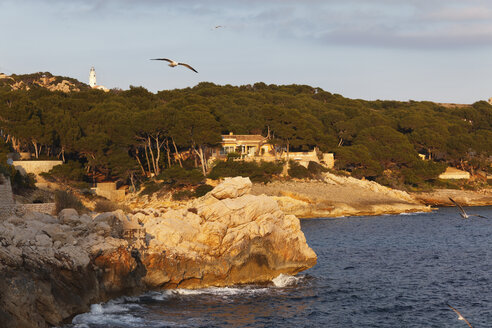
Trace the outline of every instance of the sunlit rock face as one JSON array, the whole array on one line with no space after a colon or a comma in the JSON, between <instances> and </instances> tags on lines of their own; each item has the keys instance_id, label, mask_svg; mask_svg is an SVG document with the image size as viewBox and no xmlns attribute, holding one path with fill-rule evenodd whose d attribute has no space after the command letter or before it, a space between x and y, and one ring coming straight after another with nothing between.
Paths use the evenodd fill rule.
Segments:
<instances>
[{"instance_id":1,"label":"sunlit rock face","mask_svg":"<svg viewBox=\"0 0 492 328\"><path fill-rule=\"evenodd\" d=\"M295 274L316 264L316 254L307 244L298 219L291 215L285 215L279 208L275 200L264 195L256 196L248 194L251 187L249 178L239 178L227 179L207 195L196 201L188 208L170 211L158 217L152 216L145 219L144 229L150 238L148 247L141 259L148 271L144 282L151 286L190 287L220 286L270 280L282 273Z\"/></svg>"},{"instance_id":2,"label":"sunlit rock face","mask_svg":"<svg viewBox=\"0 0 492 328\"><path fill-rule=\"evenodd\" d=\"M72 209L63 210L57 217L36 213L30 213L21 218L14 216L0 219L0 290L0 321L4 327L44 327L55 326L77 313L88 311L90 304L104 301L117 296L139 293L152 289L181 287L191 288L268 281L283 273L292 275L316 264L316 255L306 242L297 218L283 213L274 199L264 195L254 196L249 193L252 185L248 178L226 179L208 194L183 208L165 212L141 210L134 214L126 215L121 211L89 215L80 215Z\"/></svg>"}]
</instances>

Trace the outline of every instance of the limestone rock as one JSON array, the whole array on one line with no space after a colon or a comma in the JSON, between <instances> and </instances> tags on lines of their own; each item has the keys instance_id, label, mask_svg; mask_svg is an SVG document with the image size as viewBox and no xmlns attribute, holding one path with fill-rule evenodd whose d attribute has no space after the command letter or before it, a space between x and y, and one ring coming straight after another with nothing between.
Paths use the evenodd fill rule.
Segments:
<instances>
[{"instance_id":1,"label":"limestone rock","mask_svg":"<svg viewBox=\"0 0 492 328\"><path fill-rule=\"evenodd\" d=\"M216 187L210 192L214 197L218 199L233 198L239 197L250 192L252 184L249 178L237 177L232 178L225 178L223 182Z\"/></svg>"},{"instance_id":2,"label":"limestone rock","mask_svg":"<svg viewBox=\"0 0 492 328\"><path fill-rule=\"evenodd\" d=\"M78 213L75 209L69 208L65 209L64 209L59 212L58 217L60 221L62 224L73 225L77 225L79 222L79 217Z\"/></svg>"},{"instance_id":3,"label":"limestone rock","mask_svg":"<svg viewBox=\"0 0 492 328\"><path fill-rule=\"evenodd\" d=\"M120 211L90 215L79 215L74 209L64 209L57 218L48 215L31 213L20 218L12 217L0 221L0 319L3 327L42 327L59 326L62 321L78 313L89 311L89 305L124 295L129 295L155 289L180 287L193 288L268 281L281 274L295 274L316 264L316 254L307 244L298 219L282 212L275 199L262 195L256 196L249 194L251 183L247 178L226 179L213 192L179 209L171 210L155 209L143 209L130 216Z\"/></svg>"}]
</instances>

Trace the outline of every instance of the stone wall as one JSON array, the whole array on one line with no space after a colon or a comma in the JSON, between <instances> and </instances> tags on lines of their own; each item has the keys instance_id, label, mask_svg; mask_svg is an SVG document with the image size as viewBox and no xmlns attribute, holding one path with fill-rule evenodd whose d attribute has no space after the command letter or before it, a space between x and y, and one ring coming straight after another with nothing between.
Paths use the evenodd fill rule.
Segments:
<instances>
[{"instance_id":1,"label":"stone wall","mask_svg":"<svg viewBox=\"0 0 492 328\"><path fill-rule=\"evenodd\" d=\"M325 166L329 168L333 168L334 166L334 154L332 153L323 153L323 157L322 161L324 162Z\"/></svg>"},{"instance_id":2,"label":"stone wall","mask_svg":"<svg viewBox=\"0 0 492 328\"><path fill-rule=\"evenodd\" d=\"M465 171L460 170L452 167L447 167L446 171L440 175L439 176L440 179L470 179L470 173Z\"/></svg>"},{"instance_id":3,"label":"stone wall","mask_svg":"<svg viewBox=\"0 0 492 328\"><path fill-rule=\"evenodd\" d=\"M34 173L32 174L38 175L43 172L48 172L55 166L63 164L62 160L54 160L52 161L13 161L13 164L16 169L23 174Z\"/></svg>"},{"instance_id":4,"label":"stone wall","mask_svg":"<svg viewBox=\"0 0 492 328\"><path fill-rule=\"evenodd\" d=\"M0 176L2 180L0 184L0 217L4 217L8 216L13 213L14 205L13 193L12 192L10 181L9 179L2 176Z\"/></svg>"},{"instance_id":5,"label":"stone wall","mask_svg":"<svg viewBox=\"0 0 492 328\"><path fill-rule=\"evenodd\" d=\"M56 215L55 211L56 209L56 204L54 203L37 203L35 204L20 204L16 205L15 210L17 215L23 215L28 212L35 212L44 213L52 215Z\"/></svg>"},{"instance_id":6,"label":"stone wall","mask_svg":"<svg viewBox=\"0 0 492 328\"><path fill-rule=\"evenodd\" d=\"M112 182L106 182L104 183L97 183L97 187L94 189L96 194L100 196L104 197L114 202L120 202L125 200L125 194L126 194L125 190L117 190L116 187L116 183Z\"/></svg>"}]
</instances>

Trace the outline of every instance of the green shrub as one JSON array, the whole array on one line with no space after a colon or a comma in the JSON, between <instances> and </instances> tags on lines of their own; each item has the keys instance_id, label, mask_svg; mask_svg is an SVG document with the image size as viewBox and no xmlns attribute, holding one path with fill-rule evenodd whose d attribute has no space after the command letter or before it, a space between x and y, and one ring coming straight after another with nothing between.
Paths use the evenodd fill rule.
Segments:
<instances>
[{"instance_id":1,"label":"green shrub","mask_svg":"<svg viewBox=\"0 0 492 328\"><path fill-rule=\"evenodd\" d=\"M459 181L460 180L437 179L433 181L432 185L437 188L450 189L461 189L461 185Z\"/></svg>"},{"instance_id":2,"label":"green shrub","mask_svg":"<svg viewBox=\"0 0 492 328\"><path fill-rule=\"evenodd\" d=\"M422 185L427 182L437 179L440 174L445 171L446 167L446 163L439 163L432 161L428 161L416 160L418 161L411 162L408 167L404 167L401 169L401 173L404 178L405 185L406 184L418 187Z\"/></svg>"},{"instance_id":3,"label":"green shrub","mask_svg":"<svg viewBox=\"0 0 492 328\"><path fill-rule=\"evenodd\" d=\"M313 176L320 176L322 173L327 172L328 172L328 168L318 163L313 161L309 161L307 169Z\"/></svg>"},{"instance_id":4,"label":"green shrub","mask_svg":"<svg viewBox=\"0 0 492 328\"><path fill-rule=\"evenodd\" d=\"M140 193L140 195L151 195L156 192L162 189L164 185L162 184L157 183L154 181L147 181L147 182L143 184L143 189Z\"/></svg>"},{"instance_id":5,"label":"green shrub","mask_svg":"<svg viewBox=\"0 0 492 328\"><path fill-rule=\"evenodd\" d=\"M296 162L291 160L290 162L289 160L289 168L288 172L289 176L293 178L304 179L308 179L313 177L313 175L308 169Z\"/></svg>"},{"instance_id":6,"label":"green shrub","mask_svg":"<svg viewBox=\"0 0 492 328\"><path fill-rule=\"evenodd\" d=\"M72 193L68 191L65 191L59 190L55 192L55 199L56 213L58 213L62 210L68 208L72 208L76 210L79 214L85 212L89 211L76 196Z\"/></svg>"},{"instance_id":7,"label":"green shrub","mask_svg":"<svg viewBox=\"0 0 492 328\"><path fill-rule=\"evenodd\" d=\"M227 159L228 161L231 160L237 159L241 157L241 154L236 152L231 152L227 154Z\"/></svg>"},{"instance_id":8,"label":"green shrub","mask_svg":"<svg viewBox=\"0 0 492 328\"><path fill-rule=\"evenodd\" d=\"M97 200L95 206L94 211L99 213L106 212L112 212L118 210L122 210L125 212L130 212L130 210L127 206L123 205L117 204L109 200L99 199L101 200Z\"/></svg>"},{"instance_id":9,"label":"green shrub","mask_svg":"<svg viewBox=\"0 0 492 328\"><path fill-rule=\"evenodd\" d=\"M196 188L194 196L198 198L199 197L201 197L205 195L209 192L214 189L214 187L206 184L202 184L204 185L201 185Z\"/></svg>"},{"instance_id":10,"label":"green shrub","mask_svg":"<svg viewBox=\"0 0 492 328\"><path fill-rule=\"evenodd\" d=\"M174 200L185 200L190 198L194 195L193 194L190 190L183 190L173 193L172 198Z\"/></svg>"},{"instance_id":11,"label":"green shrub","mask_svg":"<svg viewBox=\"0 0 492 328\"><path fill-rule=\"evenodd\" d=\"M80 162L76 161L68 161L67 163L55 166L49 172L41 173L41 176L48 178L53 177L51 178L56 178L64 182L75 181L87 181L87 177L86 172L83 166Z\"/></svg>"},{"instance_id":12,"label":"green shrub","mask_svg":"<svg viewBox=\"0 0 492 328\"><path fill-rule=\"evenodd\" d=\"M118 209L118 207L116 204L109 200L97 200L95 206L94 211L97 212L101 213L104 212L112 212Z\"/></svg>"},{"instance_id":13,"label":"green shrub","mask_svg":"<svg viewBox=\"0 0 492 328\"><path fill-rule=\"evenodd\" d=\"M173 166L163 170L157 177L157 179L163 180L167 183L171 185L195 185L200 183L205 179L201 171L195 168L189 169L182 168L179 166Z\"/></svg>"}]
</instances>

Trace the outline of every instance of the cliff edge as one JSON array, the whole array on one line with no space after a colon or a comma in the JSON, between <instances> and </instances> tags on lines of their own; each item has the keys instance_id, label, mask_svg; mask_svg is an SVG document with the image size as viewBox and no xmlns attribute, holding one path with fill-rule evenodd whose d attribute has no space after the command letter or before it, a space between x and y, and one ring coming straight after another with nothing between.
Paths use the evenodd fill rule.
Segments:
<instances>
[{"instance_id":1,"label":"cliff edge","mask_svg":"<svg viewBox=\"0 0 492 328\"><path fill-rule=\"evenodd\" d=\"M73 209L65 209L56 217L38 213L29 213L22 217L11 216L0 221L0 286L0 320L5 327L45 327L58 325L76 314L88 311L90 304L102 302L115 297L140 293L149 290L181 287L194 288L269 281L281 273L295 274L316 264L316 254L307 244L297 217L283 214L275 200L264 195L256 196L249 194L251 183L248 178L232 178L226 180L205 196L195 201L190 207L162 212L144 208L129 216L120 211L89 215L80 215Z\"/></svg>"}]
</instances>

